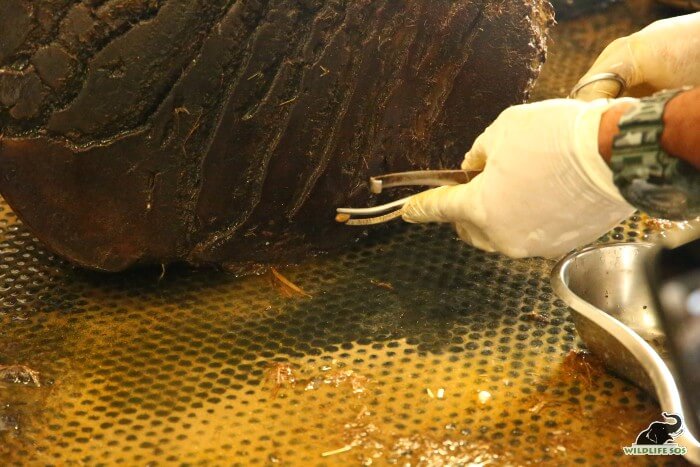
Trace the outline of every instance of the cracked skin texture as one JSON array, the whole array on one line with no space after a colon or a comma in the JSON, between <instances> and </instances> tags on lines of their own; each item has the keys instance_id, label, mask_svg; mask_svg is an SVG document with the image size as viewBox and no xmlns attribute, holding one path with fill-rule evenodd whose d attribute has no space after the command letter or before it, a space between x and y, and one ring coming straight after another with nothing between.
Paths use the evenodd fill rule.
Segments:
<instances>
[{"instance_id":1,"label":"cracked skin texture","mask_svg":"<svg viewBox=\"0 0 700 467\"><path fill-rule=\"evenodd\" d=\"M546 30L551 22L551 8L545 1L465 0L267 0L110 0L104 1L12 0L3 5L7 27L0 31L0 191L17 214L52 251L81 266L115 272L137 264L175 262L234 264L292 262L312 253L345 245L361 232L333 223L336 206L373 203L365 183L369 176L394 171L456 166L474 139L505 107L524 101L544 59Z\"/></svg>"}]
</instances>

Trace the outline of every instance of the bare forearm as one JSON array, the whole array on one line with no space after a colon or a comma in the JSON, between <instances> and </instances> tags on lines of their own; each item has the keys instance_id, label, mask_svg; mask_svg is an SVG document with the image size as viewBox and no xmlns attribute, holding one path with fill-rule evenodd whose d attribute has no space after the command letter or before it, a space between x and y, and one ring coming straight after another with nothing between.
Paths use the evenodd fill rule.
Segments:
<instances>
[{"instance_id":1,"label":"bare forearm","mask_svg":"<svg viewBox=\"0 0 700 467\"><path fill-rule=\"evenodd\" d=\"M661 147L672 156L682 159L690 163L700 170L700 88L694 88L675 97L667 104L664 116L664 129L661 140ZM602 116L599 134L599 152L608 163L611 157L613 140L619 132L618 122L622 116L630 107L630 103L622 103L612 107Z\"/></svg>"},{"instance_id":2,"label":"bare forearm","mask_svg":"<svg viewBox=\"0 0 700 467\"><path fill-rule=\"evenodd\" d=\"M679 95L667 104L664 119L665 126L661 142L663 148L671 155L685 160L700 170L700 88L695 88Z\"/></svg>"}]
</instances>

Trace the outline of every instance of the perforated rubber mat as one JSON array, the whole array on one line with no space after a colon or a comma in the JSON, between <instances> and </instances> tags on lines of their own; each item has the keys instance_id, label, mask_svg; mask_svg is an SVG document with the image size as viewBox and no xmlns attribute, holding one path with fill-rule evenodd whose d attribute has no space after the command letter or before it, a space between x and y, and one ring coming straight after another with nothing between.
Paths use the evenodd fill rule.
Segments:
<instances>
[{"instance_id":1,"label":"perforated rubber mat","mask_svg":"<svg viewBox=\"0 0 700 467\"><path fill-rule=\"evenodd\" d=\"M77 270L48 254L5 206L0 214L0 464L35 465L469 465L613 465L680 462L676 460L623 458L621 447L632 443L639 432L660 415L656 404L637 388L603 371L593 358L573 352L581 346L565 305L553 295L547 279L553 263L542 260L509 260L462 245L447 226L396 226L375 231L342 254L313 259L303 265L281 268L279 272L301 289L295 291L269 276L240 278L214 271L195 271L182 267L105 276ZM535 93L535 99L564 95L604 44L651 21L658 12L643 2L629 2L586 20L560 24L554 34L549 62ZM635 217L602 240L638 240L654 233L643 217Z\"/></svg>"}]
</instances>

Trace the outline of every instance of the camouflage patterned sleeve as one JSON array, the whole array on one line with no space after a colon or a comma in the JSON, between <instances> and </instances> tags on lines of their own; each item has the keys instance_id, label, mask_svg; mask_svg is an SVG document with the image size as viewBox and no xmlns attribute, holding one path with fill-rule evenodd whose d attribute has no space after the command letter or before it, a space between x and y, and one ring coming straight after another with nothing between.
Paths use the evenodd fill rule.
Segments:
<instances>
[{"instance_id":1,"label":"camouflage patterned sleeve","mask_svg":"<svg viewBox=\"0 0 700 467\"><path fill-rule=\"evenodd\" d=\"M642 99L626 112L619 122L620 133L614 139L611 163L615 183L623 196L629 203L652 216L672 220L689 220L700 216L700 171L684 161L670 156L662 149L660 143L663 130L663 116L666 104L675 96L688 88L663 91L650 97Z\"/></svg>"}]
</instances>

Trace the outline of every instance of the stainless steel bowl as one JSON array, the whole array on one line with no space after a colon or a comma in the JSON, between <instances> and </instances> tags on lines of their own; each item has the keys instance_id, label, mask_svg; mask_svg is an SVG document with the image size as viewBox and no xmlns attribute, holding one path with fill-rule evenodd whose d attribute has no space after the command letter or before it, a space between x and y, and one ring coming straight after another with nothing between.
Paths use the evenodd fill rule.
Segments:
<instances>
[{"instance_id":1,"label":"stainless steel bowl","mask_svg":"<svg viewBox=\"0 0 700 467\"><path fill-rule=\"evenodd\" d=\"M652 245L635 243L594 246L571 254L563 259L554 269L551 276L553 289L573 311L573 316L577 330L589 350L598 356L613 371L643 388L656 397L663 411L682 415L686 414L664 346L664 335L659 326L644 272L643 263L645 256L653 251ZM685 459L700 465L700 444L697 437L698 429L692 425L694 417L684 416L687 430L676 441L689 449Z\"/></svg>"}]
</instances>

